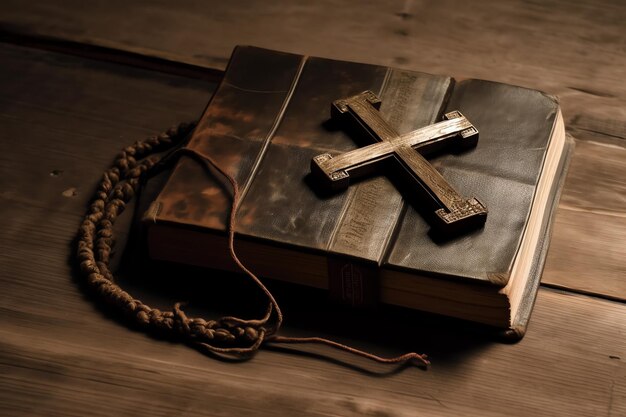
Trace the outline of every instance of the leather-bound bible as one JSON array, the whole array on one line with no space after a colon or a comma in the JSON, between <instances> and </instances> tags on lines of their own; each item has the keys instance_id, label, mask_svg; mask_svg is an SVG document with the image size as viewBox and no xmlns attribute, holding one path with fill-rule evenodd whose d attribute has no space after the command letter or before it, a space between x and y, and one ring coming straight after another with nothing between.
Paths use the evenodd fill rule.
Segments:
<instances>
[{"instance_id":1,"label":"leather-bound bible","mask_svg":"<svg viewBox=\"0 0 626 417\"><path fill-rule=\"evenodd\" d=\"M246 266L260 276L329 290L331 297L353 305L381 302L461 318L501 328L514 337L522 337L533 306L549 242L550 227L571 148L556 99L539 91L482 80L462 80L381 66L296 55L252 47L236 47L223 78L186 146L199 154L211 158L238 181L242 195L236 210L235 251ZM228 253L227 229L232 193L229 183L195 158L181 156L164 187L144 217L148 226L149 255L156 259L228 270L238 269ZM423 165L437 173L455 191L480 207L478 219L469 229L443 235L430 216L434 189L425 178L401 182L393 166L402 166L404 157L411 159L411 152L420 153ZM363 95L375 109L367 109L391 134L387 144L377 145L330 116L332 105L339 113L346 109L341 99ZM324 160L347 154L365 146L378 146L371 169L360 165L351 172L368 172L356 180L348 170L329 178L351 177L341 190L329 189L314 173ZM475 141L463 150L444 146L445 140L428 142L443 145L419 147L415 138L446 120L459 117L463 119L463 138L469 132ZM364 118L355 118L365 134L374 130Z\"/></svg>"}]
</instances>

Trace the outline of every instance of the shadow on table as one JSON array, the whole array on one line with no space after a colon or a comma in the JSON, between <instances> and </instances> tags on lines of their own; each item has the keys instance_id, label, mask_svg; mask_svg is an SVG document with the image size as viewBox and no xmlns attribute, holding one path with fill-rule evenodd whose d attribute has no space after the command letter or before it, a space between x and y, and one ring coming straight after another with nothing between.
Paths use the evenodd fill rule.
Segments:
<instances>
[{"instance_id":1,"label":"shadow on table","mask_svg":"<svg viewBox=\"0 0 626 417\"><path fill-rule=\"evenodd\" d=\"M324 337L384 357L396 356L409 352L425 353L437 367L453 367L478 351L501 341L497 329L464 321L397 307L382 305L375 308L354 308L336 305L328 300L326 291L287 283L264 279L263 281L281 306L285 319L280 335L304 337ZM146 207L141 201L134 209L134 222L132 214L127 212L116 227L121 240L116 247L123 248L114 258L117 283L134 297L151 306L164 310L171 309L175 302L185 302L187 316L214 319L227 315L249 319L262 317L267 306L267 299L249 277L239 274L150 260L146 253L145 231L137 219ZM346 355L335 350L305 345L284 345L272 344L264 348L289 354L307 356L337 364L368 374L382 376L397 373L408 365L389 365L380 370L380 366L370 367L366 359L356 358L345 361ZM113 311L109 306L97 301L89 291L84 291L88 300L97 304L105 315L120 322L128 322L121 313ZM74 279L80 284L82 280L75 267ZM145 201L150 201L154 191L147 190ZM162 183L162 179L153 186L156 190ZM124 233L132 225L130 233Z\"/></svg>"}]
</instances>

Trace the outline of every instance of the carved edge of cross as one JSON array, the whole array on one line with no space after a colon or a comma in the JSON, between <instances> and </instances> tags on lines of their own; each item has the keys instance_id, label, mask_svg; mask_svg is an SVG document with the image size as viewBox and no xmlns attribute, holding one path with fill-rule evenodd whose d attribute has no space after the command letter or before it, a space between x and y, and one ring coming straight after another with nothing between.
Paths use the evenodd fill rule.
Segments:
<instances>
[{"instance_id":1,"label":"carved edge of cross","mask_svg":"<svg viewBox=\"0 0 626 417\"><path fill-rule=\"evenodd\" d=\"M334 101L331 106L331 117L337 120L349 112L362 128L368 130L371 136L377 139L376 143L347 152L334 159L331 154L324 154L314 157L311 162L311 171L329 190L336 191L347 188L351 178L355 179L369 171L368 166L388 157L399 149L408 147L413 148L416 154L408 157L414 164L405 168L421 186L423 190L440 208L435 210L436 221L434 225L447 232L482 226L486 219L488 209L476 198L464 198L453 189L447 182L417 151L451 138L456 137L455 145L461 149L468 149L477 146L479 131L457 110L444 114L444 121L410 132L401 136L383 119L379 115L381 100L370 90L357 95ZM370 125L359 116L359 111L353 108L368 102L371 108L365 107L370 116ZM349 164L343 166L336 164L341 161Z\"/></svg>"}]
</instances>

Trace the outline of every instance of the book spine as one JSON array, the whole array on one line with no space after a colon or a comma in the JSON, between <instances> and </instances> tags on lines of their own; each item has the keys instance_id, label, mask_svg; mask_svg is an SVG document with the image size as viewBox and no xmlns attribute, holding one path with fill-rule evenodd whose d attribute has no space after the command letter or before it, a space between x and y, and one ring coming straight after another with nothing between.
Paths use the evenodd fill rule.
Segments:
<instances>
[{"instance_id":1,"label":"book spine","mask_svg":"<svg viewBox=\"0 0 626 417\"><path fill-rule=\"evenodd\" d=\"M383 174L351 186L350 193L329 244L329 259L328 263L330 296L334 300L354 306L376 304L379 297L378 269L384 262L386 254L396 235L395 231L405 211L405 200L392 182ZM377 94L382 100L381 113L398 132L405 133L437 121L453 83L453 79L401 70L389 69Z\"/></svg>"},{"instance_id":2,"label":"book spine","mask_svg":"<svg viewBox=\"0 0 626 417\"><path fill-rule=\"evenodd\" d=\"M349 305L353 307L367 307L377 305L379 300L379 284L378 269L376 265L367 264L361 261L349 259L344 257L330 256L328 259L328 273L329 279L328 286L330 299L341 304Z\"/></svg>"}]
</instances>

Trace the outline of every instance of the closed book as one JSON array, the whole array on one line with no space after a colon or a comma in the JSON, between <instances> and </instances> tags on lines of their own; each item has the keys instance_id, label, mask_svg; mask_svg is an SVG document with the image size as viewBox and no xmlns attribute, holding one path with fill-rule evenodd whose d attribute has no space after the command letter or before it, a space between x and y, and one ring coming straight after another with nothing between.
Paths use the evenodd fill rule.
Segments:
<instances>
[{"instance_id":1,"label":"closed book","mask_svg":"<svg viewBox=\"0 0 626 417\"><path fill-rule=\"evenodd\" d=\"M481 80L462 80L381 66L310 57L245 46L235 48L224 76L186 146L214 160L240 184L241 196L237 209L235 250L245 265L261 276L330 290L332 296L352 304L380 302L457 317L501 328L514 337L523 336L537 291L549 241L550 227L573 141L566 136L557 99L535 90ZM411 198L411 190L400 187L382 169L336 193L322 193L310 173L312 157L322 154L338 155L362 146L351 134L330 120L331 102L369 90L381 99L380 115L401 134L441 121L444 114L458 110L480 131L477 147L461 152L439 152L428 156L430 162L461 195L478 198L489 210L484 226L443 240L434 235L417 199ZM227 182L195 159L183 156L176 164L166 184L145 215L151 258L228 270L237 269L229 254L226 233L232 194Z\"/></svg>"}]
</instances>

